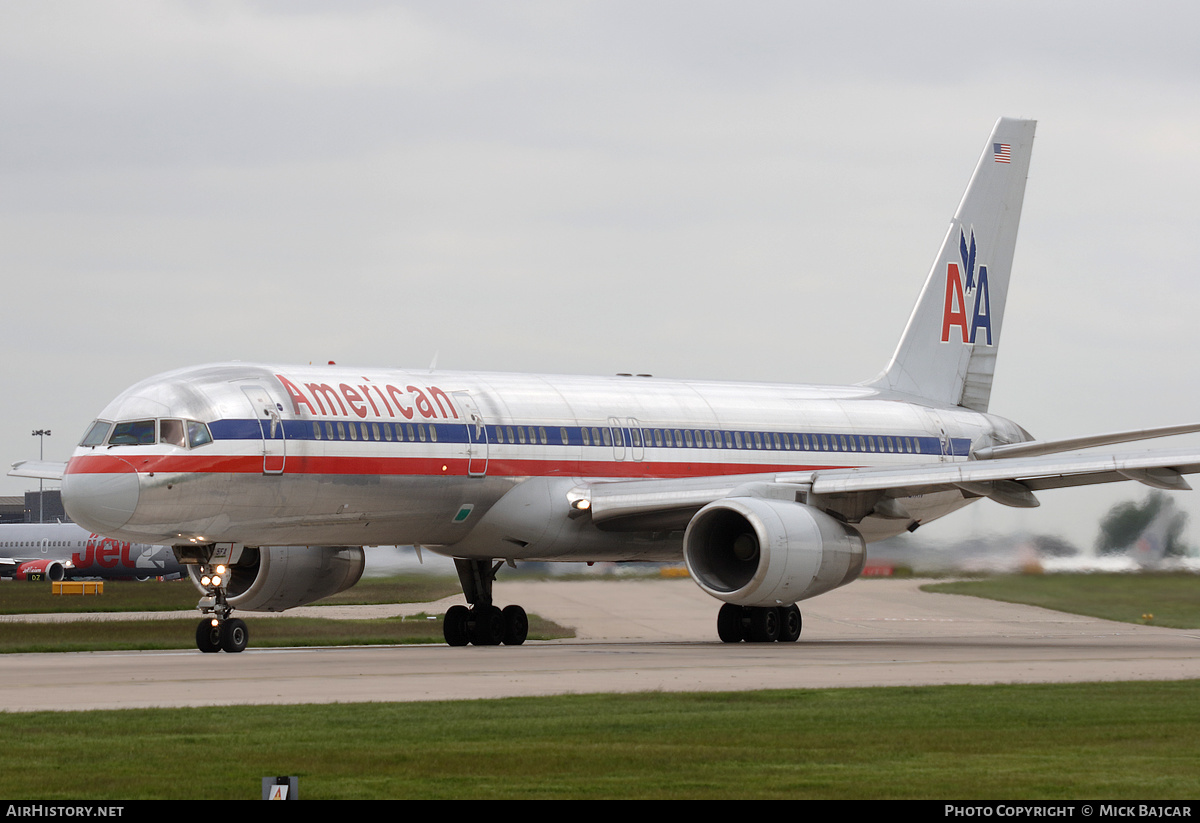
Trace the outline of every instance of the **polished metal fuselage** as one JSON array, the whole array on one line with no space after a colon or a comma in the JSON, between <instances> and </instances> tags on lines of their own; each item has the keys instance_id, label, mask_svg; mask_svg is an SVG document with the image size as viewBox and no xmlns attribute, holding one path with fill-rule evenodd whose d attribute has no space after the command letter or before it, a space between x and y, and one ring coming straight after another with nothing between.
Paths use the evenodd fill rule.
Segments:
<instances>
[{"instance_id":1,"label":"polished metal fuselage","mask_svg":"<svg viewBox=\"0 0 1200 823\"><path fill-rule=\"evenodd\" d=\"M177 419L207 423L213 441L196 447L165 444L79 446L62 481L64 502L76 522L113 537L162 544L233 542L248 545L426 545L452 555L469 546L471 555L520 556L520 547L479 547L466 539L489 510L514 487L531 478L551 479L548 495L576 484L612 479L752 477L834 467L895 466L969 460L972 449L1025 440L1030 436L1008 420L959 408L936 407L869 388L668 380L638 377L600 377L438 372L230 363L179 370L148 379L115 398L98 416L106 422ZM534 559L670 559L679 557L679 532L614 533L580 526ZM903 503L920 523L939 517L969 502L954 491L908 497ZM870 541L896 532L880 523L856 526Z\"/></svg>"}]
</instances>

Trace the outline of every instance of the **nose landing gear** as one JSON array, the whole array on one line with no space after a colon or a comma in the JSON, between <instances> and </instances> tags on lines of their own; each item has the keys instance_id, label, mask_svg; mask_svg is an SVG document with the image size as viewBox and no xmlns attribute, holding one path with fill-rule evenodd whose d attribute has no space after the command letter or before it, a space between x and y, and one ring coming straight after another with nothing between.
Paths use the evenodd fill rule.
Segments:
<instances>
[{"instance_id":1,"label":"nose landing gear","mask_svg":"<svg viewBox=\"0 0 1200 823\"><path fill-rule=\"evenodd\" d=\"M249 637L248 628L243 620L232 617L232 607L227 603L226 590L229 569L226 565L219 563L214 565L202 564L200 580L206 591L198 606L201 612L210 615L201 620L196 631L196 646L203 653L214 653L223 650L229 653L239 653L247 647Z\"/></svg>"}]
</instances>

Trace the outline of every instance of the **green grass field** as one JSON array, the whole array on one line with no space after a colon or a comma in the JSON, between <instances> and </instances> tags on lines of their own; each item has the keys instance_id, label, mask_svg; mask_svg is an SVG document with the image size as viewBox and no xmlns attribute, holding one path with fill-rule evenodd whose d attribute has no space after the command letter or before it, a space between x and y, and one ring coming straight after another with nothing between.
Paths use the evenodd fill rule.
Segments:
<instances>
[{"instance_id":1,"label":"green grass field","mask_svg":"<svg viewBox=\"0 0 1200 823\"><path fill-rule=\"evenodd\" d=\"M10 799L257 799L263 776L298 775L301 799L439 798L570 799L634 798L1195 799L1200 793L1200 682L1020 686L965 686L692 694L593 695L456 702L247 707L5 715L0 726L0 768L10 776L3 793Z\"/></svg>"},{"instance_id":2,"label":"green grass field","mask_svg":"<svg viewBox=\"0 0 1200 823\"><path fill-rule=\"evenodd\" d=\"M1122 622L1156 625L1173 628L1200 628L1200 575L1185 573L1142 573L1138 574L1094 573L1085 574L1005 575L974 580L931 584L921 588L926 591L970 595L1009 602L1031 605Z\"/></svg>"},{"instance_id":3,"label":"green grass field","mask_svg":"<svg viewBox=\"0 0 1200 823\"><path fill-rule=\"evenodd\" d=\"M62 623L0 622L0 653L105 651L131 649L183 649L195 647L195 628L201 617L195 610L198 593L188 581L153 582L115 581L106 583L103 596L53 596L49 584L17 582L0 584L0 614L78 613L144 611L186 611L180 618L146 620L82 621ZM349 620L282 616L251 619L249 629L254 647L276 647L333 645L380 645L444 642L441 613L383 619ZM384 578L368 578L348 590L321 601L322 605L430 602L461 592L457 579L418 574ZM530 614L529 640L572 637L572 631Z\"/></svg>"}]
</instances>

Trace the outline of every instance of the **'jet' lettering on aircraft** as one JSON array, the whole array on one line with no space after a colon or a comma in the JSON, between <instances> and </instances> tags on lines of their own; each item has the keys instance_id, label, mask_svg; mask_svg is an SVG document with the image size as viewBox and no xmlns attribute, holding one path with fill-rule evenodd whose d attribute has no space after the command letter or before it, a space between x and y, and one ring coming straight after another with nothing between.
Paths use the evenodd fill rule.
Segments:
<instances>
[{"instance_id":1,"label":"'jet' lettering on aircraft","mask_svg":"<svg viewBox=\"0 0 1200 823\"><path fill-rule=\"evenodd\" d=\"M128 568L134 568L135 563L130 554L131 544L126 541L120 541L110 538L105 538L93 533L86 542L83 553L77 552L73 553L71 561L77 569L91 568L93 564L102 568L115 568L119 564Z\"/></svg>"}]
</instances>

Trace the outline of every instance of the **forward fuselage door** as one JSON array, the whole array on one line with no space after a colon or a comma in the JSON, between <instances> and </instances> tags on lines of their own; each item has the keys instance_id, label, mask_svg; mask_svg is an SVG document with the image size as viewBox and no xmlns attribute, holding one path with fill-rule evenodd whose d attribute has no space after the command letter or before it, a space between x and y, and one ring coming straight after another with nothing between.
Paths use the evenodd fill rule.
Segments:
<instances>
[{"instance_id":1,"label":"forward fuselage door","mask_svg":"<svg viewBox=\"0 0 1200 823\"><path fill-rule=\"evenodd\" d=\"M475 477L486 476L488 460L488 441L486 423L470 394L466 392L453 392L454 398L463 414L466 422L467 438L468 476Z\"/></svg>"},{"instance_id":2,"label":"forward fuselage door","mask_svg":"<svg viewBox=\"0 0 1200 823\"><path fill-rule=\"evenodd\" d=\"M256 419L259 425L262 438L263 473L267 475L278 475L284 472L286 460L286 441L282 417L279 409L269 393L262 386L252 385L242 387L254 410Z\"/></svg>"}]
</instances>

